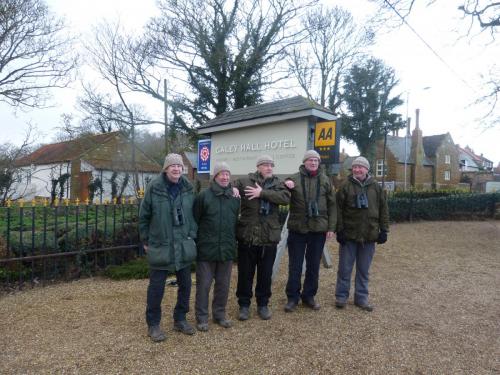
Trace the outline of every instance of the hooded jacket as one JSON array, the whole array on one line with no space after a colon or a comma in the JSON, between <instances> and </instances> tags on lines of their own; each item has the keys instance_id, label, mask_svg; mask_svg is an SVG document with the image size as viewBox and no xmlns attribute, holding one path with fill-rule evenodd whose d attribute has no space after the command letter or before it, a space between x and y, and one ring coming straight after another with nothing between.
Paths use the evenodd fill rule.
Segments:
<instances>
[{"instance_id":1,"label":"hooded jacket","mask_svg":"<svg viewBox=\"0 0 500 375\"><path fill-rule=\"evenodd\" d=\"M304 234L310 232L322 232L335 231L337 222L337 208L335 192L327 176L319 172L316 176L311 176L303 164L299 168L299 172L287 178L293 181L295 186L291 189L290 214L288 221L288 230ZM315 201L318 209L317 214L309 215L309 202Z\"/></svg>"},{"instance_id":2,"label":"hooded jacket","mask_svg":"<svg viewBox=\"0 0 500 375\"><path fill-rule=\"evenodd\" d=\"M233 197L232 188L231 184L227 187L222 187L215 182L211 182L210 187L199 194L194 203L194 217L198 224L197 250L198 249L197 261L229 261L236 259L236 226L238 218L240 203L239 199Z\"/></svg>"},{"instance_id":3,"label":"hooded jacket","mask_svg":"<svg viewBox=\"0 0 500 375\"><path fill-rule=\"evenodd\" d=\"M237 228L237 240L249 245L275 245L280 241L281 235L281 226L279 218L279 205L287 205L291 195L283 183L278 177L274 176L265 180L258 171L254 173L249 173L246 178L239 179L234 182L234 186L239 190L241 198L241 213ZM250 186L255 187L257 183L263 188L260 198L249 200L245 195L244 190L246 186ZM269 203L266 212L261 212L262 201Z\"/></svg>"},{"instance_id":4,"label":"hooded jacket","mask_svg":"<svg viewBox=\"0 0 500 375\"><path fill-rule=\"evenodd\" d=\"M338 213L337 232L343 232L347 240L359 242L374 242L376 241L380 231L389 231L389 222L387 201L384 192L377 182L372 176L368 175L364 182L361 182L350 175L341 185L337 193ZM358 208L358 197L361 193L365 193L367 198L367 208Z\"/></svg>"},{"instance_id":5,"label":"hooded jacket","mask_svg":"<svg viewBox=\"0 0 500 375\"><path fill-rule=\"evenodd\" d=\"M147 257L150 268L174 272L189 266L196 258L196 246L194 240L197 234L197 226L193 216L194 193L192 184L182 175L179 181L179 192L173 199L168 190L168 184L165 173L161 173L148 184L145 194L140 206L139 217L139 231L142 242L148 245Z\"/></svg>"}]
</instances>

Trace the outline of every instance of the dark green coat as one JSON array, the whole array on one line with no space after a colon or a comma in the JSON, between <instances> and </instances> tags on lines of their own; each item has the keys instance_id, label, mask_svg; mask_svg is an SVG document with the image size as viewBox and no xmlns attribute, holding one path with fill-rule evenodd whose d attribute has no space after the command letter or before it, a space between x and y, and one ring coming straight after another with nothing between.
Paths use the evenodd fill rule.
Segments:
<instances>
[{"instance_id":1,"label":"dark green coat","mask_svg":"<svg viewBox=\"0 0 500 375\"><path fill-rule=\"evenodd\" d=\"M350 175L341 185L337 193L337 199L339 210L337 229L339 231L343 231L346 239L358 242L372 242L376 241L380 230L389 231L388 216L388 207L384 192L374 178L370 176L362 183ZM363 191L365 191L368 199L368 208L356 208L356 196Z\"/></svg>"},{"instance_id":2,"label":"dark green coat","mask_svg":"<svg viewBox=\"0 0 500 375\"><path fill-rule=\"evenodd\" d=\"M180 180L181 190L174 201L168 193L165 174L161 173L148 184L144 197L141 203L139 214L139 228L141 240L148 245L147 257L150 268L174 272L190 265L196 258L196 246L194 241L197 233L197 226L193 216L194 191L192 185L183 175ZM182 207L183 225L174 225L174 207Z\"/></svg>"},{"instance_id":3,"label":"dark green coat","mask_svg":"<svg viewBox=\"0 0 500 375\"><path fill-rule=\"evenodd\" d=\"M299 172L287 178L293 181L295 185L291 192L291 197L288 222L288 230L301 233L336 231L337 217L337 207L335 195L335 191L328 177L322 173L318 173L315 177L310 177L303 164L299 167ZM318 199L318 210L319 215L315 217L308 217L308 212L306 202L304 198L304 192L307 201L316 200L317 190L318 183L320 187ZM305 186L303 186L302 181L304 182Z\"/></svg>"},{"instance_id":4,"label":"dark green coat","mask_svg":"<svg viewBox=\"0 0 500 375\"><path fill-rule=\"evenodd\" d=\"M281 237L281 227L279 219L279 205L286 205L289 203L290 193L279 178L275 176L271 177L268 186L264 189L265 181L259 172L249 173L247 177L239 179L234 182L234 186L237 187L241 196L241 213L237 228L237 240L248 245L274 245L278 243ZM244 190L246 186L250 186L255 187L257 182L263 188L260 199L254 199L250 200L246 198ZM269 200L270 206L269 214L264 216L259 214L261 199Z\"/></svg>"},{"instance_id":5,"label":"dark green coat","mask_svg":"<svg viewBox=\"0 0 500 375\"><path fill-rule=\"evenodd\" d=\"M232 196L232 186L230 185L226 188L222 187L215 182L212 182L209 188L200 193L195 200L194 207L194 217L198 224L198 229L197 246L198 252L197 261L227 261L236 259L236 226L238 218L240 204L240 200Z\"/></svg>"}]
</instances>

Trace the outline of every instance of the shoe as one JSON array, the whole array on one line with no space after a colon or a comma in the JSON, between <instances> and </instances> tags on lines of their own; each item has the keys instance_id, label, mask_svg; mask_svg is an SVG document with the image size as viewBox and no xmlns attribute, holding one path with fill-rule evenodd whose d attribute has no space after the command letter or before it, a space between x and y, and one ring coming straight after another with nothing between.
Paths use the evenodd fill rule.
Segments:
<instances>
[{"instance_id":1,"label":"shoe","mask_svg":"<svg viewBox=\"0 0 500 375\"><path fill-rule=\"evenodd\" d=\"M272 314L268 307L269 306L258 306L257 309L258 314L261 319L264 320L268 320L271 318Z\"/></svg>"},{"instance_id":2,"label":"shoe","mask_svg":"<svg viewBox=\"0 0 500 375\"><path fill-rule=\"evenodd\" d=\"M367 303L363 304L355 303L355 307L356 306L361 309L368 312L372 312L374 310L374 306Z\"/></svg>"},{"instance_id":3,"label":"shoe","mask_svg":"<svg viewBox=\"0 0 500 375\"><path fill-rule=\"evenodd\" d=\"M294 312L296 309L298 305L296 301L292 300L288 300L288 301L284 307L284 311L287 312Z\"/></svg>"},{"instance_id":4,"label":"shoe","mask_svg":"<svg viewBox=\"0 0 500 375\"><path fill-rule=\"evenodd\" d=\"M309 298L311 299L303 300L302 303L303 305L316 311L319 310L320 310L321 307L319 303L314 300L314 298Z\"/></svg>"},{"instance_id":5,"label":"shoe","mask_svg":"<svg viewBox=\"0 0 500 375\"><path fill-rule=\"evenodd\" d=\"M345 308L347 303L342 301L336 300L335 303L335 307L338 309L343 309Z\"/></svg>"},{"instance_id":6,"label":"shoe","mask_svg":"<svg viewBox=\"0 0 500 375\"><path fill-rule=\"evenodd\" d=\"M165 334L161 329L159 325L154 325L156 326L152 326L148 327L148 335L154 343L155 342L160 342L165 340L166 339L166 335Z\"/></svg>"},{"instance_id":7,"label":"shoe","mask_svg":"<svg viewBox=\"0 0 500 375\"><path fill-rule=\"evenodd\" d=\"M213 322L224 328L231 328L233 324L232 321L228 320L224 318L222 319L216 319L212 320L215 321Z\"/></svg>"},{"instance_id":8,"label":"shoe","mask_svg":"<svg viewBox=\"0 0 500 375\"><path fill-rule=\"evenodd\" d=\"M241 306L239 310L239 315L238 319L241 321L244 321L249 319L249 307L247 306Z\"/></svg>"},{"instance_id":9,"label":"shoe","mask_svg":"<svg viewBox=\"0 0 500 375\"><path fill-rule=\"evenodd\" d=\"M203 332L205 332L209 330L209 326L207 322L198 322L196 326L197 330Z\"/></svg>"},{"instance_id":10,"label":"shoe","mask_svg":"<svg viewBox=\"0 0 500 375\"><path fill-rule=\"evenodd\" d=\"M186 320L181 320L183 321L175 321L174 324L174 330L182 333L188 335L194 335L196 331L195 330Z\"/></svg>"}]
</instances>

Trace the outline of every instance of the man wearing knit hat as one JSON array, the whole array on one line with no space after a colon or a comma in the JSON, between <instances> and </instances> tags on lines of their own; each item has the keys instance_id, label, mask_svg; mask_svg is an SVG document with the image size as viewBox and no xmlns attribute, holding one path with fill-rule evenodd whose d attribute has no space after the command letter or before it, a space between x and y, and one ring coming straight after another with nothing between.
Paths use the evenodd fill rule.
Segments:
<instances>
[{"instance_id":1,"label":"man wearing knit hat","mask_svg":"<svg viewBox=\"0 0 500 375\"><path fill-rule=\"evenodd\" d=\"M320 155L314 150L309 150L304 153L303 163L299 168L299 172L286 179L285 184L291 193L291 197L288 224L289 234L287 243L289 256L288 281L286 287L286 292L288 300L284 308L287 313L295 311L301 299L304 306L315 310L320 310L320 305L315 299L318 288L320 263L326 239L333 238L337 219L337 209L334 189L328 177L319 171ZM303 287L301 291L301 276L304 257L306 261L306 272Z\"/></svg>"},{"instance_id":2,"label":"man wearing knit hat","mask_svg":"<svg viewBox=\"0 0 500 375\"><path fill-rule=\"evenodd\" d=\"M201 192L196 199L194 205L194 216L198 224L197 250L198 249L196 272L196 290L195 311L198 331L208 331L208 310L209 294L213 280L215 280L212 305L212 316L215 323L225 328L231 328L232 322L226 318L226 306L228 297L233 261L236 257L236 225L239 213L240 203L239 199L234 197L230 179L230 169L228 164L224 162L217 162L214 166L214 176L208 189Z\"/></svg>"},{"instance_id":3,"label":"man wearing knit hat","mask_svg":"<svg viewBox=\"0 0 500 375\"><path fill-rule=\"evenodd\" d=\"M164 341L166 337L160 326L161 316L161 305L164 293L166 278L169 273L175 273L178 285L177 302L173 312L174 330L190 335L194 334L196 330L186 321L186 315L189 310L189 303L191 287L191 266L196 258L196 245L194 241L197 234L197 226L193 216L194 191L191 183L182 175L184 166L181 155L171 153L166 156L163 167L163 171L148 184L140 207L139 218L139 227L140 237L147 255L150 271L150 279L147 294L146 321L148 325L148 334L154 342Z\"/></svg>"},{"instance_id":4,"label":"man wearing knit hat","mask_svg":"<svg viewBox=\"0 0 500 375\"><path fill-rule=\"evenodd\" d=\"M267 155L258 156L256 163L257 171L253 173L249 173L247 177L235 181L234 185L241 197L241 214L237 228L238 250L238 272L237 297L240 308L239 313L239 320L247 320L250 314L249 309L252 297L254 273L257 272L257 280L255 290L258 314L262 320L270 319L272 315L268 305L271 294L271 279L273 266L276 255L277 245L281 236L281 227L279 219L279 206L288 204L290 195L283 183L273 174L274 162L271 156Z\"/></svg>"},{"instance_id":5,"label":"man wearing knit hat","mask_svg":"<svg viewBox=\"0 0 500 375\"><path fill-rule=\"evenodd\" d=\"M369 174L370 164L364 156L358 156L352 163L352 173L341 185L337 193L337 199L339 210L337 229L337 240L340 244L336 291L336 307L341 309L346 306L349 295L352 270L356 262L356 268L354 298L354 305L365 311L372 311L373 307L368 300L368 292L369 270L375 250L375 243L383 244L387 241L388 225L388 208L384 192L375 179Z\"/></svg>"}]
</instances>

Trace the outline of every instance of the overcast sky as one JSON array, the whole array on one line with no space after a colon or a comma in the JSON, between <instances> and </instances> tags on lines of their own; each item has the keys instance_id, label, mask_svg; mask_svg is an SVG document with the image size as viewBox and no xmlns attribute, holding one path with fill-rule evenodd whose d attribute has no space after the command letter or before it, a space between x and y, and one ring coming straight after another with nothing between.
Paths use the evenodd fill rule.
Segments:
<instances>
[{"instance_id":1,"label":"overcast sky","mask_svg":"<svg viewBox=\"0 0 500 375\"><path fill-rule=\"evenodd\" d=\"M439 58L404 25L395 30L378 34L377 43L372 52L375 57L383 59L388 65L394 68L401 82L395 93L403 93L403 99L409 98L409 104L400 107L399 112L405 117L408 110L414 127L414 112L417 107L421 109L420 124L424 136L450 132L454 141L462 146L469 145L477 153L482 153L496 164L500 161L500 129L486 129L486 124L479 121L487 109L483 107L472 105L476 98L485 93L480 74L488 74L500 54L500 43L483 34L472 37L465 37L467 29L461 20L456 1L439 1L428 7L424 6L425 2L419 1L408 20L411 25L439 56ZM115 20L119 17L121 23L131 29L140 30L142 26L156 11L155 0L89 0L85 1L47 0L49 7L60 16L64 16L74 32L83 35L90 33L91 26L104 19ZM60 114L73 112L75 100L81 87L77 81L69 89L53 91L52 109L17 111L0 102L0 141L20 144L29 121L36 126L46 142L50 141L61 124ZM331 1L324 3L347 6L359 21L369 12L376 11L375 7L366 0ZM161 104L152 101L150 111L161 111ZM355 154L355 149L343 142L342 147ZM295 95L298 91L289 94Z\"/></svg>"}]
</instances>

